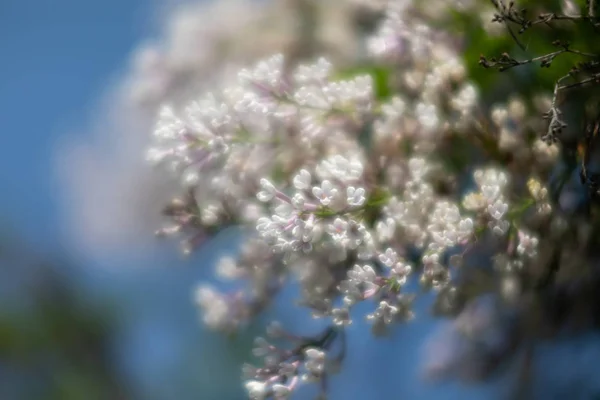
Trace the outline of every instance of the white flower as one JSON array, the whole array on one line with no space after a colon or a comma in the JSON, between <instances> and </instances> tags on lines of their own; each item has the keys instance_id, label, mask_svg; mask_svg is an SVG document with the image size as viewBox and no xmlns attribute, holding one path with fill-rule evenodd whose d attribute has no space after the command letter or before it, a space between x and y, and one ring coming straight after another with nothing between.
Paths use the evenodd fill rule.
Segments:
<instances>
[{"instance_id":1,"label":"white flower","mask_svg":"<svg viewBox=\"0 0 600 400\"><path fill-rule=\"evenodd\" d=\"M365 194L365 189L363 188L356 188L352 186L351 186L347 188L347 202L349 206L357 206L355 207L362 206L365 202L366 201Z\"/></svg>"},{"instance_id":2,"label":"white flower","mask_svg":"<svg viewBox=\"0 0 600 400\"><path fill-rule=\"evenodd\" d=\"M488 202L492 202L497 199L501 192L501 187L498 185L494 184L488 185L489 184L485 184L481 186L481 192Z\"/></svg>"},{"instance_id":3,"label":"white flower","mask_svg":"<svg viewBox=\"0 0 600 400\"><path fill-rule=\"evenodd\" d=\"M348 307L340 307L332 309L331 313L332 321L336 326L349 326L352 322L349 311Z\"/></svg>"},{"instance_id":4,"label":"white flower","mask_svg":"<svg viewBox=\"0 0 600 400\"><path fill-rule=\"evenodd\" d=\"M348 278L340 283L338 288L342 294L344 294L344 302L348 307L375 294L380 289L380 285L376 283L377 275L372 267L368 265L361 266L356 264L348 273Z\"/></svg>"},{"instance_id":5,"label":"white flower","mask_svg":"<svg viewBox=\"0 0 600 400\"><path fill-rule=\"evenodd\" d=\"M310 84L308 83L319 84L325 82L328 77L331 70L332 66L330 62L324 58L319 58L315 64L307 65L299 65L294 74L294 78L298 84L304 84Z\"/></svg>"},{"instance_id":6,"label":"white flower","mask_svg":"<svg viewBox=\"0 0 600 400\"><path fill-rule=\"evenodd\" d=\"M301 193L295 193L293 197L291 201L293 201L291 205L295 208L299 210L301 210L305 209L306 200L307 200L305 196Z\"/></svg>"},{"instance_id":7,"label":"white flower","mask_svg":"<svg viewBox=\"0 0 600 400\"><path fill-rule=\"evenodd\" d=\"M545 200L547 197L548 192L546 188L542 186L542 184L537 180L533 178L530 178L527 183L528 188L530 193L535 200L539 202Z\"/></svg>"},{"instance_id":8,"label":"white flower","mask_svg":"<svg viewBox=\"0 0 600 400\"><path fill-rule=\"evenodd\" d=\"M435 129L439 126L439 120L438 111L435 105L423 103L419 103L416 108L415 112L418 120L422 127L427 131L431 131Z\"/></svg>"},{"instance_id":9,"label":"white flower","mask_svg":"<svg viewBox=\"0 0 600 400\"><path fill-rule=\"evenodd\" d=\"M262 337L256 337L254 340L254 346L255 346L252 351L253 355L257 357L263 357L268 354L272 351L271 345Z\"/></svg>"},{"instance_id":10,"label":"white flower","mask_svg":"<svg viewBox=\"0 0 600 400\"><path fill-rule=\"evenodd\" d=\"M274 214L279 217L283 218L283 220L294 219L297 215L297 211L292 204L284 202L282 202L277 205L274 209Z\"/></svg>"},{"instance_id":11,"label":"white flower","mask_svg":"<svg viewBox=\"0 0 600 400\"><path fill-rule=\"evenodd\" d=\"M266 399L267 395L269 391L267 384L263 382L255 380L245 382L245 387L249 395L252 400L261 400Z\"/></svg>"},{"instance_id":12,"label":"white flower","mask_svg":"<svg viewBox=\"0 0 600 400\"><path fill-rule=\"evenodd\" d=\"M293 182L294 187L299 190L304 190L309 188L310 187L311 179L311 175L307 170L303 169L301 170L300 170L298 174L294 177Z\"/></svg>"},{"instance_id":13,"label":"white flower","mask_svg":"<svg viewBox=\"0 0 600 400\"><path fill-rule=\"evenodd\" d=\"M276 195L278 191L277 190L273 184L267 179L263 177L260 181L260 184L262 189L257 195L258 200L262 202L267 202L272 200Z\"/></svg>"},{"instance_id":14,"label":"white flower","mask_svg":"<svg viewBox=\"0 0 600 400\"><path fill-rule=\"evenodd\" d=\"M277 230L275 229L276 227L274 223L270 218L266 217L262 217L257 220L256 228L260 235L264 237L277 235Z\"/></svg>"},{"instance_id":15,"label":"white flower","mask_svg":"<svg viewBox=\"0 0 600 400\"><path fill-rule=\"evenodd\" d=\"M394 219L389 217L382 221L377 221L376 227L377 237L379 241L384 242L391 240L394 236L396 228L396 223Z\"/></svg>"},{"instance_id":16,"label":"white flower","mask_svg":"<svg viewBox=\"0 0 600 400\"><path fill-rule=\"evenodd\" d=\"M281 400L286 399L291 395L291 390L288 386L280 384L275 384L272 386L272 390L276 400L283 399Z\"/></svg>"},{"instance_id":17,"label":"white flower","mask_svg":"<svg viewBox=\"0 0 600 400\"><path fill-rule=\"evenodd\" d=\"M339 217L334 220L334 222L328 225L327 229L328 233L332 236L333 240L340 241L347 236L347 233L349 225L347 221Z\"/></svg>"},{"instance_id":18,"label":"white flower","mask_svg":"<svg viewBox=\"0 0 600 400\"><path fill-rule=\"evenodd\" d=\"M325 180L321 183L321 187L316 186L312 188L312 192L315 197L320 201L322 205L327 206L332 203L335 199L338 193L338 191L329 180Z\"/></svg>"},{"instance_id":19,"label":"white flower","mask_svg":"<svg viewBox=\"0 0 600 400\"><path fill-rule=\"evenodd\" d=\"M359 286L360 285L360 281L350 279L342 281L338 286L338 289L340 293L344 295L343 300L345 308L352 306L358 302L363 300L363 294Z\"/></svg>"},{"instance_id":20,"label":"white flower","mask_svg":"<svg viewBox=\"0 0 600 400\"><path fill-rule=\"evenodd\" d=\"M379 256L379 260L385 265L389 267L390 267L397 263L398 261L398 256L396 252L391 248L387 248L384 253L380 254Z\"/></svg>"},{"instance_id":21,"label":"white flower","mask_svg":"<svg viewBox=\"0 0 600 400\"><path fill-rule=\"evenodd\" d=\"M496 219L497 220L501 220L508 210L508 204L501 199L497 199L494 203L489 205L488 208L488 212L492 218Z\"/></svg>"},{"instance_id":22,"label":"white flower","mask_svg":"<svg viewBox=\"0 0 600 400\"><path fill-rule=\"evenodd\" d=\"M323 179L328 179L332 178L338 181L345 182L355 182L361 178L364 168L363 163L357 159L349 159L341 155L336 155L322 161L317 167L316 170L317 174Z\"/></svg>"},{"instance_id":23,"label":"white flower","mask_svg":"<svg viewBox=\"0 0 600 400\"><path fill-rule=\"evenodd\" d=\"M458 226L458 232L461 239L463 239L469 236L473 233L474 227L474 223L472 219L470 218L466 218L462 220L461 220Z\"/></svg>"},{"instance_id":24,"label":"white flower","mask_svg":"<svg viewBox=\"0 0 600 400\"><path fill-rule=\"evenodd\" d=\"M201 210L201 220L203 224L208 225L218 225L219 221L222 210L219 204L208 204L205 208Z\"/></svg>"},{"instance_id":25,"label":"white flower","mask_svg":"<svg viewBox=\"0 0 600 400\"><path fill-rule=\"evenodd\" d=\"M369 265L359 266L361 265L355 265L352 270L348 271L348 276L352 279L356 280L358 282L369 283L373 283L377 276L373 268Z\"/></svg>"},{"instance_id":26,"label":"white flower","mask_svg":"<svg viewBox=\"0 0 600 400\"><path fill-rule=\"evenodd\" d=\"M306 381L311 381L318 380L324 372L325 366L325 352L315 347L311 347L304 350L304 354L305 358L304 366L307 372L303 375L302 379Z\"/></svg>"},{"instance_id":27,"label":"white flower","mask_svg":"<svg viewBox=\"0 0 600 400\"><path fill-rule=\"evenodd\" d=\"M517 247L517 253L520 255L524 255L528 257L534 257L537 253L537 249L539 241L538 238L519 229L518 233L519 243Z\"/></svg>"},{"instance_id":28,"label":"white flower","mask_svg":"<svg viewBox=\"0 0 600 400\"><path fill-rule=\"evenodd\" d=\"M228 279L234 279L242 277L245 274L244 269L240 268L233 257L226 256L221 258L217 264L216 271L217 275L223 278Z\"/></svg>"},{"instance_id":29,"label":"white flower","mask_svg":"<svg viewBox=\"0 0 600 400\"><path fill-rule=\"evenodd\" d=\"M390 278L395 279L397 283L403 285L406 283L408 275L412 272L412 266L402 261L398 261L391 269L390 274Z\"/></svg>"},{"instance_id":30,"label":"white flower","mask_svg":"<svg viewBox=\"0 0 600 400\"><path fill-rule=\"evenodd\" d=\"M428 266L439 265L439 259L440 255L437 253L428 253L430 254L426 254L422 257L422 261L425 266Z\"/></svg>"},{"instance_id":31,"label":"white flower","mask_svg":"<svg viewBox=\"0 0 600 400\"><path fill-rule=\"evenodd\" d=\"M211 328L216 330L225 329L233 325L237 322L232 318L230 310L232 306L226 297L222 295L208 285L201 285L196 289L195 296L196 304L203 310L203 320L205 324Z\"/></svg>"},{"instance_id":32,"label":"white flower","mask_svg":"<svg viewBox=\"0 0 600 400\"><path fill-rule=\"evenodd\" d=\"M367 319L374 322L378 322L380 321L387 325L393 322L394 318L398 313L398 308L390 304L385 300L380 302L376 310L372 313L367 315Z\"/></svg>"},{"instance_id":33,"label":"white flower","mask_svg":"<svg viewBox=\"0 0 600 400\"><path fill-rule=\"evenodd\" d=\"M277 54L269 58L258 62L253 69L243 69L239 72L238 77L241 83L245 85L263 85L268 88L278 92L282 83L282 79L284 59L283 54Z\"/></svg>"},{"instance_id":34,"label":"white flower","mask_svg":"<svg viewBox=\"0 0 600 400\"><path fill-rule=\"evenodd\" d=\"M482 194L473 192L466 195L463 199L463 207L470 211L476 211L483 210L487 206L487 202L485 197Z\"/></svg>"},{"instance_id":35,"label":"white flower","mask_svg":"<svg viewBox=\"0 0 600 400\"><path fill-rule=\"evenodd\" d=\"M413 179L418 181L422 179L426 174L429 168L425 159L416 157L418 158L411 158L408 163L409 168L411 176Z\"/></svg>"},{"instance_id":36,"label":"white flower","mask_svg":"<svg viewBox=\"0 0 600 400\"><path fill-rule=\"evenodd\" d=\"M478 95L476 87L471 83L465 85L451 102L453 107L457 110L464 114L473 108L477 100Z\"/></svg>"},{"instance_id":37,"label":"white flower","mask_svg":"<svg viewBox=\"0 0 600 400\"><path fill-rule=\"evenodd\" d=\"M306 221L299 218L294 220L294 226L292 229L292 236L296 239L304 243L308 243L312 241L315 233L315 226L314 221L310 219Z\"/></svg>"},{"instance_id":38,"label":"white flower","mask_svg":"<svg viewBox=\"0 0 600 400\"><path fill-rule=\"evenodd\" d=\"M489 203L493 203L502 193L508 182L508 178L505 172L492 168L487 168L489 169L475 171L474 176L476 182L480 188L482 194Z\"/></svg>"},{"instance_id":39,"label":"white flower","mask_svg":"<svg viewBox=\"0 0 600 400\"><path fill-rule=\"evenodd\" d=\"M488 225L488 226L492 231L495 235L501 236L505 235L508 231L510 227L510 223L508 221L504 220L499 220L497 221L490 221Z\"/></svg>"}]
</instances>

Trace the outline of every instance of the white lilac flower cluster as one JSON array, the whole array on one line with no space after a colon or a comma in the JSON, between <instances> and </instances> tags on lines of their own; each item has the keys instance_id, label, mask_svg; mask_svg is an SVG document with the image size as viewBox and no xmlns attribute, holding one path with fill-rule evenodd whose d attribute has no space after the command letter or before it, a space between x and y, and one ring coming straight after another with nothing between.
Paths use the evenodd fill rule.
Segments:
<instances>
[{"instance_id":1,"label":"white lilac flower cluster","mask_svg":"<svg viewBox=\"0 0 600 400\"><path fill-rule=\"evenodd\" d=\"M205 90L215 89L215 83L237 72L239 67L280 52L292 60L303 60L326 51L328 59L340 65L353 64L364 57L360 50L365 33L358 21L371 21L378 14L373 2L358 2L354 0L192 0L170 2L161 9L155 32L138 44L124 68L126 74L113 85L108 85L84 135L78 134L68 138L57 151L55 160L61 180L61 189L65 192L64 212L69 224L69 237L76 245L101 256L109 252L129 251L153 245L146 232L161 223L155 210L177 193L178 185L169 176L149 169L140 154L140 149L151 145L148 134L162 105L169 104L178 115L183 112L183 108ZM215 214L209 212L206 217L213 218Z\"/></svg>"},{"instance_id":2,"label":"white lilac flower cluster","mask_svg":"<svg viewBox=\"0 0 600 400\"><path fill-rule=\"evenodd\" d=\"M165 213L173 223L160 232L167 234L191 234L183 239L188 252L226 226L241 226L248 235L239 258L223 258L217 268L221 279L246 281L248 286L228 295L203 284L195 295L205 323L216 330L233 331L264 309L283 286L290 281L300 286L300 304L310 309L313 317L330 319L330 327L318 337L298 337L279 328L272 334L290 341L291 347L279 347L260 338L254 355L264 358L263 368L246 367L246 388L252 398L286 398L303 382L320 382L324 388L330 359L332 342L344 337L344 329L356 319L353 307L360 302L372 302L371 311L364 315L376 335L387 333L392 325L412 319L414 294L405 288L412 274L444 300L447 310L455 309L462 294L461 278L475 258L485 258L507 282L539 259L542 231L551 224L560 224L553 215L552 198L539 176L547 176L557 151L528 136L530 126L525 105L517 99L488 111L479 106L478 89L468 79L457 46L441 31L428 27L413 1L387 1L388 11L370 42L374 62L390 73L386 83L393 95L379 97L369 71L341 78L336 68L325 58L299 65L278 54L239 71L236 81L227 81L185 108L164 106L156 126L154 147L147 153L150 160L165 165L180 176L188 197L174 202ZM511 296L518 295L518 286L512 285Z\"/></svg>"},{"instance_id":3,"label":"white lilac flower cluster","mask_svg":"<svg viewBox=\"0 0 600 400\"><path fill-rule=\"evenodd\" d=\"M495 233L499 235L503 235L507 233L510 226L507 216L509 206L504 195L504 191L508 181L506 173L495 169L475 170L474 178L478 187L478 191L467 194L463 202L463 206L468 210L484 213L490 220L488 224L489 228Z\"/></svg>"},{"instance_id":4,"label":"white lilac flower cluster","mask_svg":"<svg viewBox=\"0 0 600 400\"><path fill-rule=\"evenodd\" d=\"M344 334L333 329L328 329L316 338L303 338L286 331L275 321L267 328L267 333L273 341L284 340L292 345L286 348L276 345L261 337L256 338L253 354L258 357L263 357L265 362L263 367L258 368L245 364L243 372L248 379L245 384L250 398L254 400L260 400L272 397L276 399L287 399L302 382L323 382L328 372L328 366L340 363L344 356L343 352L334 353L322 350L337 336ZM325 387L321 386L322 395L325 395Z\"/></svg>"},{"instance_id":5,"label":"white lilac flower cluster","mask_svg":"<svg viewBox=\"0 0 600 400\"><path fill-rule=\"evenodd\" d=\"M317 159L323 155L360 150L353 139L371 106L371 82L369 76L361 76L345 81L328 81L331 65L323 59L312 65L301 65L290 75L286 75L283 55L277 55L258 63L253 69L245 69L240 72L237 85L227 87L218 95L210 93L187 107L181 114L166 105L161 112L155 131L155 146L148 151L148 159L154 162L166 164L170 169L179 172L186 187L203 188L195 196L199 209L201 222L210 225L222 225L232 221L251 221L262 212L257 206L255 196L258 185L262 184L260 197L263 201L276 194L280 198L286 198L264 177L277 170L284 174L307 159ZM322 174L332 174L330 179L324 179L320 187L312 189L311 194L319 197L319 204L325 205L339 200L334 184L355 179L352 175L343 176L356 167L356 160L348 166L348 172L337 158L333 160L328 171L325 164L321 166ZM314 205L299 193L295 198L297 211ZM355 193L344 187L345 194L357 202L364 191L357 187ZM196 223L198 218L189 218L186 223ZM305 207L297 202L306 201ZM298 177L299 186L303 178ZM281 207L280 213L287 213Z\"/></svg>"}]
</instances>

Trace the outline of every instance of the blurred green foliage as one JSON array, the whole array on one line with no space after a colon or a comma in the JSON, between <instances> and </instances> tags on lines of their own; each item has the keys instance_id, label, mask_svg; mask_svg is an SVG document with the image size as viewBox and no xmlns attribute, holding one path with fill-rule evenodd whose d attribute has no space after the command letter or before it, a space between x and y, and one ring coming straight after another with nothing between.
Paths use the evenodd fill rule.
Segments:
<instances>
[{"instance_id":1,"label":"blurred green foliage","mask_svg":"<svg viewBox=\"0 0 600 400\"><path fill-rule=\"evenodd\" d=\"M503 27L504 33L496 36L488 34L484 29L482 16L454 11L450 17L455 30L464 35L464 58L470 78L479 85L485 103L503 100L517 93L525 99L541 92L551 93L557 79L567 74L573 65L587 59L571 54L564 54L557 57L549 68L541 67L539 62L510 69L502 72L486 69L479 65L479 56L497 57L505 52L519 60L529 59L556 51L557 47L551 43L558 39L571 43L572 48L580 51L593 53L597 50L598 34L590 24L570 21L554 21L550 24L539 24L531 27L522 33L519 33L519 25L507 24L525 49L521 49L511 35L507 26ZM561 13L561 0L519 0L514 3L517 9L526 8L528 18L535 21L538 15L546 13ZM476 0L479 2L492 8L491 0ZM585 1L574 1L580 8L584 9Z\"/></svg>"},{"instance_id":2,"label":"blurred green foliage","mask_svg":"<svg viewBox=\"0 0 600 400\"><path fill-rule=\"evenodd\" d=\"M4 281L0 288L2 303L0 311L0 399L23 399L74 400L84 399L97 400L130 398L127 389L117 373L110 353L111 337L115 323L108 309L86 303L72 280L68 278L69 270L67 266L39 259L21 243L13 240L0 246L0 264L3 270Z\"/></svg>"}]
</instances>

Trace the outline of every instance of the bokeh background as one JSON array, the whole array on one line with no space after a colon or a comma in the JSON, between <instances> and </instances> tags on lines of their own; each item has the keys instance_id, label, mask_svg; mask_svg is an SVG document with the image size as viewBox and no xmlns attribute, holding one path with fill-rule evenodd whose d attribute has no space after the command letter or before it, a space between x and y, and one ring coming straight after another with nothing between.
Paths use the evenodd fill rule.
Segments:
<instances>
[{"instance_id":1,"label":"bokeh background","mask_svg":"<svg viewBox=\"0 0 600 400\"><path fill-rule=\"evenodd\" d=\"M202 8L195 3L133 0L0 0L0 114L2 123L0 161L0 399L245 399L241 378L241 363L251 360L252 338L263 331L265 321L275 317L287 326L318 330L318 322L311 321L302 311L285 307L295 295L291 287L265 316L232 338L205 330L191 299L194 287L201 280L209 279L218 257L236 250L237 232L226 231L192 257L182 258L173 244L154 239L161 201L169 194L169 185L152 179L143 162L143 144L151 126L154 108L165 97L177 102L189 96L175 78L192 74L208 77L225 56L215 50L214 44L228 41L237 27L261 25L264 1L220 1L213 7ZM515 371L508 366L489 382L470 385L454 382L432 383L422 379L420 366L425 339L445 324L426 315L429 299L424 298L417 308L418 318L387 339L373 339L365 325L353 325L349 331L349 355L343 372L331 381L331 399L423 398L450 399L505 398ZM540 398L590 398L590 393L600 393L600 379L595 367L600 353L600 340L593 333L541 346L535 357L534 383ZM361 50L350 29L326 10L346 10L341 1L324 1L323 50L336 49L335 57L344 60ZM266 27L282 34L266 46L241 42L240 62L288 44L286 23L303 18L299 9L284 12L275 7L269 13L280 17L279 27L271 16ZM465 34L473 34L466 60L473 69L482 45L494 51L509 43L500 39L486 43L479 31L480 16L458 21ZM475 72L482 85L498 98L501 79ZM194 89L202 88L202 79L195 79ZM547 84L552 77L544 76L538 83ZM311 398L310 392L300 392L301 398Z\"/></svg>"}]
</instances>

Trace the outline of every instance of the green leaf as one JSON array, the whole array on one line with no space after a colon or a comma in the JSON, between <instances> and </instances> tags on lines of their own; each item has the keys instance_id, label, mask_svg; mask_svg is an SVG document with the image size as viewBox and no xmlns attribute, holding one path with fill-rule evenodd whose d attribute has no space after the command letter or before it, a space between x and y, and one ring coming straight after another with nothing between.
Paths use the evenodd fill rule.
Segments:
<instances>
[{"instance_id":1,"label":"green leaf","mask_svg":"<svg viewBox=\"0 0 600 400\"><path fill-rule=\"evenodd\" d=\"M314 215L320 218L325 218L330 217L336 215L336 212L326 207L320 207L319 209L315 211Z\"/></svg>"},{"instance_id":2,"label":"green leaf","mask_svg":"<svg viewBox=\"0 0 600 400\"><path fill-rule=\"evenodd\" d=\"M381 188L375 188L372 192L367 201L366 205L369 207L378 207L387 204L388 200L389 200L390 196L389 192Z\"/></svg>"}]
</instances>

